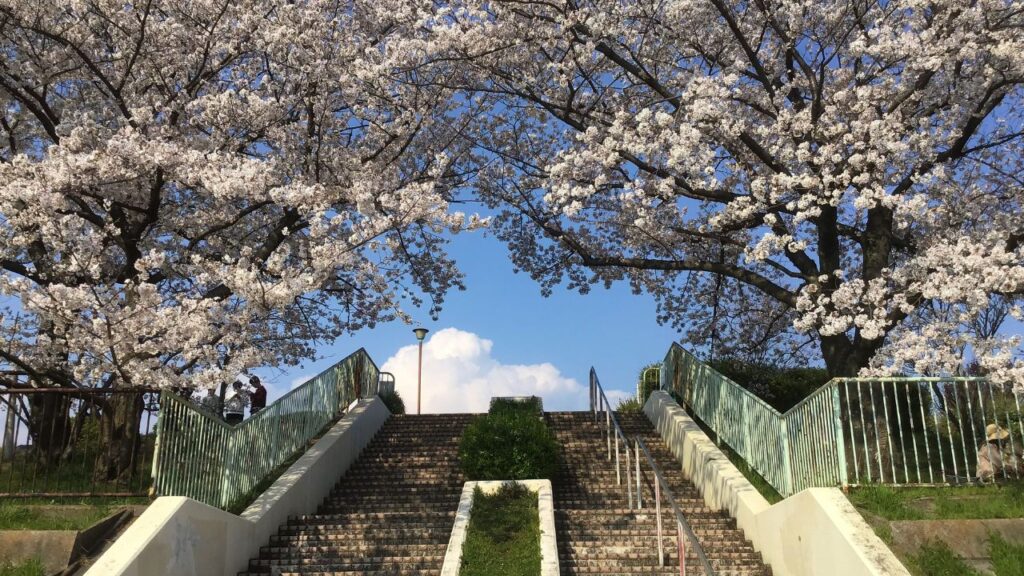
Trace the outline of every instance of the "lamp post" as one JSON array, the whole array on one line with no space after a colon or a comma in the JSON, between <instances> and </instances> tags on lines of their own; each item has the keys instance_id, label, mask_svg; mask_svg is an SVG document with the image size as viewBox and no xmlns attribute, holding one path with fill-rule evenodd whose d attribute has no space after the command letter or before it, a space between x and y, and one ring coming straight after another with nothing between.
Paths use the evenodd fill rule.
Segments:
<instances>
[{"instance_id":1,"label":"lamp post","mask_svg":"<svg viewBox=\"0 0 1024 576\"><path fill-rule=\"evenodd\" d=\"M423 344L424 339L429 330L422 327L413 329L419 343L418 381L417 388L417 415L421 414L421 396L422 374L422 366Z\"/></svg>"}]
</instances>

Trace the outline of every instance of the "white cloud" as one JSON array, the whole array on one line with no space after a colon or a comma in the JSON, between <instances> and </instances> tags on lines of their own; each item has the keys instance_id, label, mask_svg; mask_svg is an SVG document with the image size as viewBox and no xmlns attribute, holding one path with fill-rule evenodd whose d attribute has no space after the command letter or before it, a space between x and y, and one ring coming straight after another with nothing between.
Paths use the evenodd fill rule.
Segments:
<instances>
[{"instance_id":1,"label":"white cloud","mask_svg":"<svg viewBox=\"0 0 1024 576\"><path fill-rule=\"evenodd\" d=\"M563 376L557 367L549 363L523 365L503 364L492 355L493 342L476 334L454 328L445 328L430 335L423 345L423 361L422 412L427 413L486 412L491 396L536 395L542 398L546 410L586 409L588 395L586 388L574 379ZM405 402L407 412L416 413L418 345L414 344L403 347L383 364L381 370L394 373L398 390Z\"/></svg>"}]
</instances>

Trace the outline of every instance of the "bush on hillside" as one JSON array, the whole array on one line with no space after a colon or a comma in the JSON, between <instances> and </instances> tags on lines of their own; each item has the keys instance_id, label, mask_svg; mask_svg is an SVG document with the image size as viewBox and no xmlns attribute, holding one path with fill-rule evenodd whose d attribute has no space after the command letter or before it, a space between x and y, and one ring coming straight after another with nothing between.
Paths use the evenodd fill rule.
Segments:
<instances>
[{"instance_id":1,"label":"bush on hillside","mask_svg":"<svg viewBox=\"0 0 1024 576\"><path fill-rule=\"evenodd\" d=\"M404 401L398 393L397 391L390 391L378 395L388 409L391 414L405 414L405 408Z\"/></svg>"},{"instance_id":2,"label":"bush on hillside","mask_svg":"<svg viewBox=\"0 0 1024 576\"><path fill-rule=\"evenodd\" d=\"M460 441L459 455L462 467L469 480L503 480L550 479L557 471L558 450L554 436L543 420L531 413L508 411L479 416L468 425Z\"/></svg>"},{"instance_id":3,"label":"bush on hillside","mask_svg":"<svg viewBox=\"0 0 1024 576\"><path fill-rule=\"evenodd\" d=\"M827 371L822 368L790 368L726 358L709 362L710 366L767 402L780 412L784 413L830 380Z\"/></svg>"}]
</instances>

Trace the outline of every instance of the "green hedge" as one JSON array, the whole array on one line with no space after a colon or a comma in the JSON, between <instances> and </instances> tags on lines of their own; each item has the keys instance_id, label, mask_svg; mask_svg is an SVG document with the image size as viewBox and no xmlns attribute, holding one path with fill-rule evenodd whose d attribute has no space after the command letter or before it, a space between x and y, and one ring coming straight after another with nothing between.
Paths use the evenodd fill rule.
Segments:
<instances>
[{"instance_id":1,"label":"green hedge","mask_svg":"<svg viewBox=\"0 0 1024 576\"><path fill-rule=\"evenodd\" d=\"M492 400L489 410L489 414L522 413L538 417L542 416L542 407L541 398L534 396L521 400L509 398L496 398Z\"/></svg>"},{"instance_id":2,"label":"green hedge","mask_svg":"<svg viewBox=\"0 0 1024 576\"><path fill-rule=\"evenodd\" d=\"M723 359L710 362L710 366L766 401L779 411L784 413L826 383L830 379L826 370L822 368L788 368L733 359Z\"/></svg>"},{"instance_id":3,"label":"green hedge","mask_svg":"<svg viewBox=\"0 0 1024 576\"><path fill-rule=\"evenodd\" d=\"M468 425L460 441L459 455L462 467L469 480L503 480L548 479L554 476L557 470L558 447L553 434L541 418L528 412L509 410L504 410L497 413L479 416Z\"/></svg>"}]
</instances>

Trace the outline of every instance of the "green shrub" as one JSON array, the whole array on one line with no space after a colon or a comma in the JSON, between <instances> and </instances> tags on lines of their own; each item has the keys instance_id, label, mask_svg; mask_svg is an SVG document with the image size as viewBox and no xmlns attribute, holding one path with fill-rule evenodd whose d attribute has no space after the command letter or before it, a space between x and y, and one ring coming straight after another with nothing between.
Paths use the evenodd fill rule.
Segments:
<instances>
[{"instance_id":1,"label":"green shrub","mask_svg":"<svg viewBox=\"0 0 1024 576\"><path fill-rule=\"evenodd\" d=\"M549 479L556 473L558 452L554 436L543 420L532 414L510 411L479 416L468 425L461 438L459 452L462 467L469 480L502 480Z\"/></svg>"},{"instance_id":2,"label":"green shrub","mask_svg":"<svg viewBox=\"0 0 1024 576\"><path fill-rule=\"evenodd\" d=\"M620 399L614 411L625 413L641 413L643 406L635 397L630 397L628 398Z\"/></svg>"},{"instance_id":3,"label":"green shrub","mask_svg":"<svg viewBox=\"0 0 1024 576\"><path fill-rule=\"evenodd\" d=\"M710 366L767 402L780 412L784 413L830 380L827 371L821 368L790 368L726 358L709 362Z\"/></svg>"},{"instance_id":4,"label":"green shrub","mask_svg":"<svg viewBox=\"0 0 1024 576\"><path fill-rule=\"evenodd\" d=\"M541 399L535 395L524 399L502 398L496 398L492 400L489 410L489 414L494 414L521 413L539 417L543 415Z\"/></svg>"},{"instance_id":5,"label":"green shrub","mask_svg":"<svg viewBox=\"0 0 1024 576\"><path fill-rule=\"evenodd\" d=\"M638 375L638 380L640 384L641 404L646 401L652 392L660 388L660 376L657 380L653 377L660 374L660 370L662 367L662 362L654 362L648 364L641 368ZM652 371L645 377L648 369L657 368L659 372Z\"/></svg>"},{"instance_id":6,"label":"green shrub","mask_svg":"<svg viewBox=\"0 0 1024 576\"><path fill-rule=\"evenodd\" d=\"M391 414L405 414L405 406L403 400L397 391L391 391L378 395L388 409Z\"/></svg>"}]
</instances>

